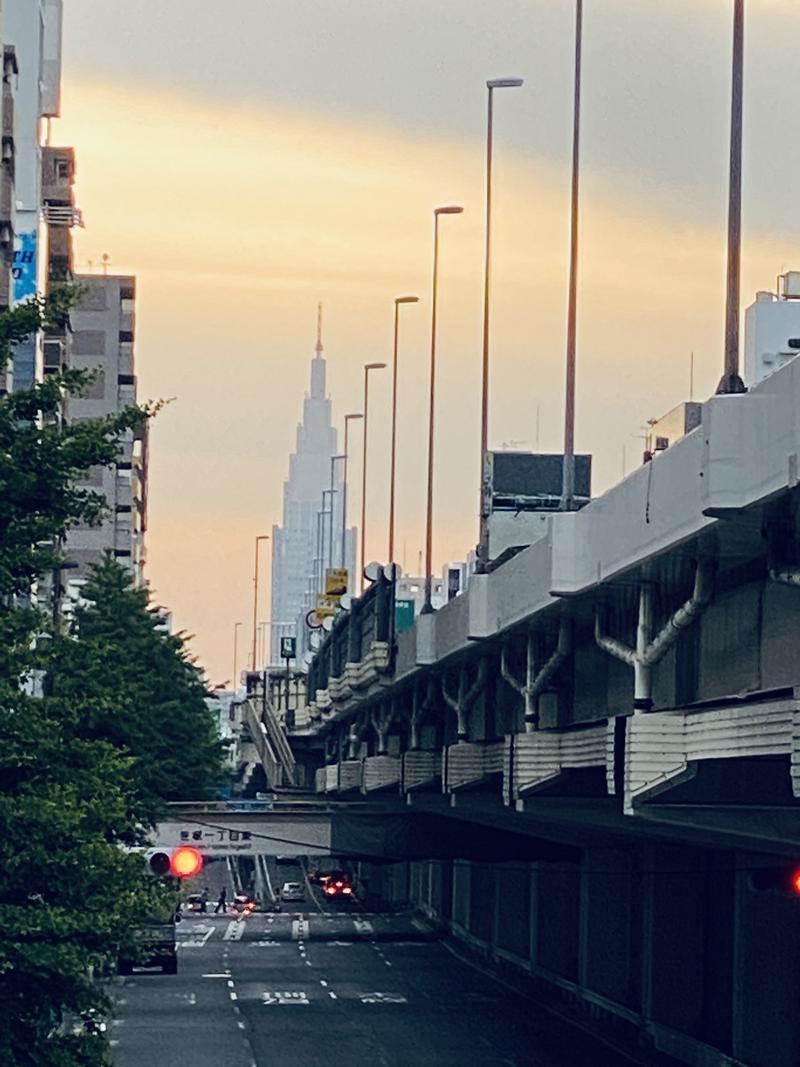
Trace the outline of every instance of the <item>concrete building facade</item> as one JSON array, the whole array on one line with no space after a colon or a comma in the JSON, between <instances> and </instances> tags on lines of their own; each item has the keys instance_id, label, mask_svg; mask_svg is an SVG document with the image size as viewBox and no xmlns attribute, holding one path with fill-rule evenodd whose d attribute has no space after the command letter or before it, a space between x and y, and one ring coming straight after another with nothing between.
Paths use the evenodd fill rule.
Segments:
<instances>
[{"instance_id":1,"label":"concrete building facade","mask_svg":"<svg viewBox=\"0 0 800 1067\"><path fill-rule=\"evenodd\" d=\"M74 279L85 291L72 316L71 367L92 371L95 377L85 396L68 400L66 415L69 420L101 417L118 411L137 400L134 351L136 286L135 276L85 275ZM147 517L147 427L136 434L129 433L123 443L121 455L115 466L91 470L89 486L105 494L110 512L100 527L73 529L68 535L65 548L68 558L78 566L75 577L79 578L108 551L141 582L145 556L144 541Z\"/></svg>"},{"instance_id":2,"label":"concrete building facade","mask_svg":"<svg viewBox=\"0 0 800 1067\"><path fill-rule=\"evenodd\" d=\"M15 174L14 301L19 301L45 289L45 266L43 261L42 196L42 164L43 124L60 113L62 0L4 0L3 13L4 43L14 47L18 73L16 77L14 166ZM40 378L42 371L41 338L36 337L16 347L14 355L14 388L24 389Z\"/></svg>"}]
</instances>

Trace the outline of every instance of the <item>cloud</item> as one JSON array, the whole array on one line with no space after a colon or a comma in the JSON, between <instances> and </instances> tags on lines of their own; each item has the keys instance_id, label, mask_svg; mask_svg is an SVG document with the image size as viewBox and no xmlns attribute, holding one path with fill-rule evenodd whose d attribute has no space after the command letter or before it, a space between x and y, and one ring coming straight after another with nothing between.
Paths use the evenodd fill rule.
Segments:
<instances>
[{"instance_id":1,"label":"cloud","mask_svg":"<svg viewBox=\"0 0 800 1067\"><path fill-rule=\"evenodd\" d=\"M280 519L282 484L307 381L317 299L325 301L325 334L335 418L359 405L362 362L389 355L391 299L400 292L417 292L424 300L404 318L401 385L398 539L413 570L422 541L424 455L432 207L455 200L467 210L443 226L435 546L437 560L462 558L475 541L478 462L478 390L483 231L483 158L469 139L390 131L366 120L323 118L298 108L212 106L191 96L68 79L58 138L77 147L78 194L89 228L77 238L79 264L109 251L113 270L131 270L140 277L136 361L143 395L179 397L158 419L153 442L149 573L180 624L198 634L196 646L215 676L228 677L231 624L250 609L252 537ZM653 201L646 186L620 189L609 175L589 170L583 182L578 367L578 446L595 454L596 490L618 478L623 443L633 457L638 426L686 397L690 349L696 352L695 379L707 392L714 388L721 361L724 255L722 212L705 223ZM568 184L562 167L506 150L497 153L493 297L491 442L521 440L545 450L558 450L561 435ZM388 383L375 383L368 554L382 554L385 523ZM765 234L747 241L743 295L770 285L780 267L793 265L790 238ZM361 509L354 479L351 515Z\"/></svg>"}]
</instances>

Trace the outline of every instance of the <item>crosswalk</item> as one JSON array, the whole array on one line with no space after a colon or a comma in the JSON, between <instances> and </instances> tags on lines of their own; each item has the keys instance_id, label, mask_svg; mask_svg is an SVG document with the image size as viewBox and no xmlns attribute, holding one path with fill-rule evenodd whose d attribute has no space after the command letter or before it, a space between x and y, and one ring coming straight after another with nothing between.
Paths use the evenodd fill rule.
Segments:
<instances>
[{"instance_id":1,"label":"crosswalk","mask_svg":"<svg viewBox=\"0 0 800 1067\"><path fill-rule=\"evenodd\" d=\"M371 942L386 937L398 942L419 940L420 928L414 921L379 921L378 917L369 915L353 916L310 915L299 913L275 916L263 914L242 918L204 916L200 919L184 921L177 930L177 945L180 951L204 949L213 941L236 942L263 949L291 942L300 945L305 941L319 940L334 945L350 945L359 941Z\"/></svg>"}]
</instances>

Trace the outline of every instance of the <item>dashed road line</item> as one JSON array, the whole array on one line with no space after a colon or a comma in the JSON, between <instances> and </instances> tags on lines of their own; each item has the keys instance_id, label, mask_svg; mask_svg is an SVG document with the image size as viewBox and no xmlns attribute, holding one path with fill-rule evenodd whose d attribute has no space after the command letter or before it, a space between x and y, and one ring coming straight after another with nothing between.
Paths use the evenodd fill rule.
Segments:
<instances>
[{"instance_id":1,"label":"dashed road line","mask_svg":"<svg viewBox=\"0 0 800 1067\"><path fill-rule=\"evenodd\" d=\"M228 941L241 940L245 929L244 923L238 920L233 920L228 925L223 934L223 940Z\"/></svg>"}]
</instances>

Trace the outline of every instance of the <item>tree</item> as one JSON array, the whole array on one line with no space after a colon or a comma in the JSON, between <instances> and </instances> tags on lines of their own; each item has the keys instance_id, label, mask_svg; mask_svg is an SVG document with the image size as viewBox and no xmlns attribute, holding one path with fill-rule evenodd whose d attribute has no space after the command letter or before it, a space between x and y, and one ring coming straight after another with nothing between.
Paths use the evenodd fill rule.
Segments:
<instances>
[{"instance_id":1,"label":"tree","mask_svg":"<svg viewBox=\"0 0 800 1067\"><path fill-rule=\"evenodd\" d=\"M69 637L60 639L55 656L52 683L52 696L83 709L83 729L85 737L109 742L132 758L140 806L138 816L154 820L161 812L164 800L199 799L212 795L222 781L224 745L217 736L213 718L204 700L208 694L200 671L191 661L181 637L163 632L157 611L152 610L148 590L134 586L131 576L109 555L94 571L82 594L87 603L77 609Z\"/></svg>"},{"instance_id":2,"label":"tree","mask_svg":"<svg viewBox=\"0 0 800 1067\"><path fill-rule=\"evenodd\" d=\"M123 436L154 412L134 407L106 418L65 424L62 415L64 396L82 391L90 376L69 370L23 392L0 398L0 1062L5 1067L74 1067L103 1064L109 1059L106 1041L63 1031L63 1020L91 1008L104 1009L106 999L93 976L109 966L121 948L130 947L136 921L164 899L165 888L144 874L144 863L130 848L143 843L154 795L140 788L141 763L116 736L102 736L95 711L107 701L107 686L93 696L91 679L81 688L58 694L55 671L66 662L64 646L80 642L55 635L43 642L47 624L28 595L34 582L60 562L59 545L72 525L99 522L105 509L102 495L80 486L88 469L115 462ZM60 291L0 314L0 360L6 361L18 342L35 330L65 321L75 293ZM34 676L47 679L45 698L33 698L29 683Z\"/></svg>"}]
</instances>

